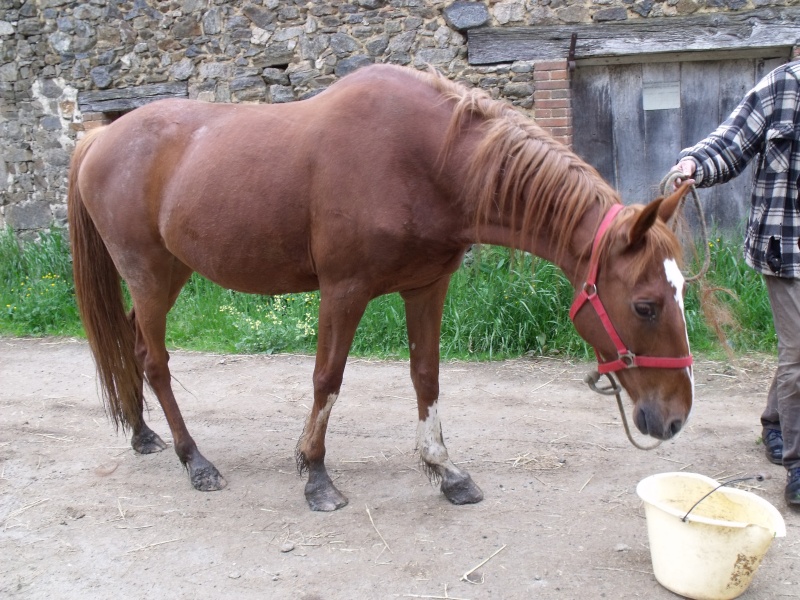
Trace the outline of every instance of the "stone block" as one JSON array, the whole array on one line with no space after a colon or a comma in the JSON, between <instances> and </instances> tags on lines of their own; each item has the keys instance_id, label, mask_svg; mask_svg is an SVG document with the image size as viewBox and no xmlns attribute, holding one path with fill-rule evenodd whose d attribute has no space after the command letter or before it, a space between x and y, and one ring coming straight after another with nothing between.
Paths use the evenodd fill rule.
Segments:
<instances>
[{"instance_id":1,"label":"stone block","mask_svg":"<svg viewBox=\"0 0 800 600\"><path fill-rule=\"evenodd\" d=\"M232 92L240 92L255 88L262 93L266 91L266 85L260 76L245 76L243 77L237 77L230 81L229 88Z\"/></svg>"},{"instance_id":2,"label":"stone block","mask_svg":"<svg viewBox=\"0 0 800 600\"><path fill-rule=\"evenodd\" d=\"M95 86L100 89L104 89L109 87L113 81L110 70L107 66L98 66L91 69L90 76Z\"/></svg>"},{"instance_id":3,"label":"stone block","mask_svg":"<svg viewBox=\"0 0 800 600\"><path fill-rule=\"evenodd\" d=\"M361 49L361 47L357 40L347 34L341 33L336 33L330 36L330 48L340 57L344 57Z\"/></svg>"},{"instance_id":4,"label":"stone block","mask_svg":"<svg viewBox=\"0 0 800 600\"><path fill-rule=\"evenodd\" d=\"M337 77L342 77L362 67L373 63L369 56L362 55L354 55L354 56L343 59L336 64L335 73Z\"/></svg>"},{"instance_id":5,"label":"stone block","mask_svg":"<svg viewBox=\"0 0 800 600\"><path fill-rule=\"evenodd\" d=\"M296 43L287 41L278 43L268 44L265 49L263 57L265 61L265 66L288 65L294 59L295 51L294 52L295 44Z\"/></svg>"},{"instance_id":6,"label":"stone block","mask_svg":"<svg viewBox=\"0 0 800 600\"><path fill-rule=\"evenodd\" d=\"M322 34L311 36L305 34L300 37L299 43L300 57L305 60L314 60L320 57L329 46L329 36L325 34Z\"/></svg>"},{"instance_id":7,"label":"stone block","mask_svg":"<svg viewBox=\"0 0 800 600\"><path fill-rule=\"evenodd\" d=\"M21 203L11 204L5 208L5 217L8 224L12 226L15 230L29 230L44 229L50 227L53 221L53 215L49 205L44 202L19 202Z\"/></svg>"},{"instance_id":8,"label":"stone block","mask_svg":"<svg viewBox=\"0 0 800 600\"><path fill-rule=\"evenodd\" d=\"M304 26L296 26L292 27L289 27L277 29L273 34L272 38L276 43L298 38L304 33Z\"/></svg>"},{"instance_id":9,"label":"stone block","mask_svg":"<svg viewBox=\"0 0 800 600\"><path fill-rule=\"evenodd\" d=\"M40 126L43 130L50 131L59 131L62 129L61 120L58 116L49 115L41 118L40 121Z\"/></svg>"},{"instance_id":10,"label":"stone block","mask_svg":"<svg viewBox=\"0 0 800 600\"><path fill-rule=\"evenodd\" d=\"M8 163L15 163L24 162L32 160L32 153L30 149L26 148L11 147L7 146L0 148L0 157Z\"/></svg>"},{"instance_id":11,"label":"stone block","mask_svg":"<svg viewBox=\"0 0 800 600\"><path fill-rule=\"evenodd\" d=\"M13 82L17 81L19 72L16 63L10 62L1 66L0 67L0 82Z\"/></svg>"},{"instance_id":12,"label":"stone block","mask_svg":"<svg viewBox=\"0 0 800 600\"><path fill-rule=\"evenodd\" d=\"M269 88L269 96L271 103L282 103L294 101L295 99L293 90L291 86L271 85Z\"/></svg>"},{"instance_id":13,"label":"stone block","mask_svg":"<svg viewBox=\"0 0 800 600\"><path fill-rule=\"evenodd\" d=\"M274 21L275 17L274 12L265 8L251 4L247 4L244 8L242 12L246 16L258 27L264 29Z\"/></svg>"},{"instance_id":14,"label":"stone block","mask_svg":"<svg viewBox=\"0 0 800 600\"><path fill-rule=\"evenodd\" d=\"M42 34L42 25L38 18L29 18L18 21L17 28L17 34L23 36L30 36Z\"/></svg>"},{"instance_id":15,"label":"stone block","mask_svg":"<svg viewBox=\"0 0 800 600\"><path fill-rule=\"evenodd\" d=\"M458 31L465 31L469 29L482 26L488 23L490 19L489 9L482 2L466 1L459 0L446 7L443 12L443 16L448 26Z\"/></svg>"},{"instance_id":16,"label":"stone block","mask_svg":"<svg viewBox=\"0 0 800 600\"><path fill-rule=\"evenodd\" d=\"M194 72L194 64L192 60L188 58L185 58L172 66L171 73L174 79L178 81L184 81L190 78Z\"/></svg>"},{"instance_id":17,"label":"stone block","mask_svg":"<svg viewBox=\"0 0 800 600\"><path fill-rule=\"evenodd\" d=\"M638 14L643 17L647 17L651 11L654 5L654 0L642 0L634 3L632 10Z\"/></svg>"},{"instance_id":18,"label":"stone block","mask_svg":"<svg viewBox=\"0 0 800 600\"><path fill-rule=\"evenodd\" d=\"M365 47L367 51L370 56L379 56L383 54L386 50L388 46L389 42L388 36L383 35L370 40L365 43Z\"/></svg>"},{"instance_id":19,"label":"stone block","mask_svg":"<svg viewBox=\"0 0 800 600\"><path fill-rule=\"evenodd\" d=\"M270 84L287 85L289 82L289 78L287 74L284 70L275 68L265 68L262 72L262 76L267 83Z\"/></svg>"},{"instance_id":20,"label":"stone block","mask_svg":"<svg viewBox=\"0 0 800 600\"><path fill-rule=\"evenodd\" d=\"M389 52L396 53L396 52L403 53L409 52L416 38L416 33L413 31L407 31L395 36L390 40L388 48Z\"/></svg>"},{"instance_id":21,"label":"stone block","mask_svg":"<svg viewBox=\"0 0 800 600\"><path fill-rule=\"evenodd\" d=\"M522 82L511 82L503 85L503 94L508 97L515 98L521 98L532 97L534 90L532 83Z\"/></svg>"},{"instance_id":22,"label":"stone block","mask_svg":"<svg viewBox=\"0 0 800 600\"><path fill-rule=\"evenodd\" d=\"M172 36L176 39L192 38L201 35L201 30L200 25L194 16L190 14L177 20L171 31Z\"/></svg>"},{"instance_id":23,"label":"stone block","mask_svg":"<svg viewBox=\"0 0 800 600\"><path fill-rule=\"evenodd\" d=\"M436 48L426 48L417 52L414 62L415 67L423 67L427 64L436 65L445 65L450 63L456 56L456 49L452 48L446 48L442 49Z\"/></svg>"},{"instance_id":24,"label":"stone block","mask_svg":"<svg viewBox=\"0 0 800 600\"><path fill-rule=\"evenodd\" d=\"M556 9L555 12L558 18L565 23L581 23L585 21L588 15L588 12L586 8L582 6L573 5Z\"/></svg>"},{"instance_id":25,"label":"stone block","mask_svg":"<svg viewBox=\"0 0 800 600\"><path fill-rule=\"evenodd\" d=\"M521 2L511 1L504 2L500 2L494 6L493 11L494 16L498 23L502 25L512 22L519 22L523 20L525 16L525 6Z\"/></svg>"},{"instance_id":26,"label":"stone block","mask_svg":"<svg viewBox=\"0 0 800 600\"><path fill-rule=\"evenodd\" d=\"M54 224L59 227L67 227L68 215L67 204L56 204L51 206L51 212L52 210Z\"/></svg>"},{"instance_id":27,"label":"stone block","mask_svg":"<svg viewBox=\"0 0 800 600\"><path fill-rule=\"evenodd\" d=\"M231 66L229 63L217 62L204 62L199 65L199 73L201 78L206 79L221 79L230 77L231 71Z\"/></svg>"},{"instance_id":28,"label":"stone block","mask_svg":"<svg viewBox=\"0 0 800 600\"><path fill-rule=\"evenodd\" d=\"M296 67L291 65L287 72L291 85L296 88L306 86L313 80L320 75L320 72L306 64L301 64Z\"/></svg>"},{"instance_id":29,"label":"stone block","mask_svg":"<svg viewBox=\"0 0 800 600\"><path fill-rule=\"evenodd\" d=\"M622 21L627 19L627 10L623 7L613 7L599 10L592 17L593 21L597 22L618 21Z\"/></svg>"},{"instance_id":30,"label":"stone block","mask_svg":"<svg viewBox=\"0 0 800 600\"><path fill-rule=\"evenodd\" d=\"M53 148L51 149L45 150L44 155L46 165L50 167L66 167L69 165L70 153L62 148Z\"/></svg>"}]
</instances>

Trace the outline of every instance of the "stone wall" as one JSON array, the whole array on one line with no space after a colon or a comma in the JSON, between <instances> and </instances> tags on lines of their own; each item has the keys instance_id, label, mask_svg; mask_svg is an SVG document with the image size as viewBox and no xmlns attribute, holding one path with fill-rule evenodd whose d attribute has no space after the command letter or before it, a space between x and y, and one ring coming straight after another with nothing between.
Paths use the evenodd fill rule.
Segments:
<instances>
[{"instance_id":1,"label":"stone wall","mask_svg":"<svg viewBox=\"0 0 800 600\"><path fill-rule=\"evenodd\" d=\"M122 107L148 100L136 96L164 89L209 102L286 102L311 97L340 77L369 62L388 62L421 68L430 63L454 79L485 88L496 98L504 98L535 116L558 137L569 142L570 122L566 61L537 64L526 62L477 67L468 64L466 37L470 27L592 23L790 5L794 0L513 0L478 2L423 0L247 0L238 3L219 0L92 0L83 3L60 0L0 0L0 191L0 228L9 225L24 235L65 222L66 172L73 145L83 130L112 120Z\"/></svg>"}]
</instances>

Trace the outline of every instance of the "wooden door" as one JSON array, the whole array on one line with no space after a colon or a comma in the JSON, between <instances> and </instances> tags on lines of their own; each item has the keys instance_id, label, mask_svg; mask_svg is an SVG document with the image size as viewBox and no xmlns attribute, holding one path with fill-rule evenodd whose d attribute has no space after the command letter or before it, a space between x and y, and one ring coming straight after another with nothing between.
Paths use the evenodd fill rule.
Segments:
<instances>
[{"instance_id":1,"label":"wooden door","mask_svg":"<svg viewBox=\"0 0 800 600\"><path fill-rule=\"evenodd\" d=\"M753 85L772 69L785 62L784 58L672 62L578 67L572 75L573 146L575 151L596 168L621 194L626 203L646 203L657 196L660 180L675 163L680 150L695 143L709 134L725 119ZM743 233L748 212L753 170L752 164L746 172L728 183L699 191L701 202L709 225L723 231Z\"/></svg>"}]
</instances>

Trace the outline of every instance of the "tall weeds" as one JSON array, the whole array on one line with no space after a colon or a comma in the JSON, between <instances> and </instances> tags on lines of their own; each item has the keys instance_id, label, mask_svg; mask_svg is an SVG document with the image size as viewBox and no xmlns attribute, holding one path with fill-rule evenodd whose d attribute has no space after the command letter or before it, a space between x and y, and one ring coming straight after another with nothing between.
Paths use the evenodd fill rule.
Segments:
<instances>
[{"instance_id":1,"label":"tall weeds","mask_svg":"<svg viewBox=\"0 0 800 600\"><path fill-rule=\"evenodd\" d=\"M552 264L529 255L512 256L505 248L481 247L479 257L471 256L453 277L445 306L440 350L444 359L496 359L526 354L592 358L592 350L576 333L568 317L573 290L563 274ZM168 346L216 352L262 353L283 352L311 353L315 351L319 294L315 293L262 297L231 292L194 274L168 316ZM10 230L0 231L0 335L31 335L82 336L82 330L75 304L67 237L59 230L42 234L38 241L19 243ZM743 263L740 243L715 239L709 244L712 258L706 286L732 319L717 321L726 338L723 346L704 314L699 289L691 285L686 300L687 320L693 352L720 355L727 348L735 352L775 351L776 341L763 278ZM397 293L372 300L359 326L352 350L353 355L403 358L409 356L403 302Z\"/></svg>"},{"instance_id":2,"label":"tall weeds","mask_svg":"<svg viewBox=\"0 0 800 600\"><path fill-rule=\"evenodd\" d=\"M78 335L82 331L74 298L74 289L67 237L60 231L42 233L36 242L19 243L10 229L0 232L0 333L9 333L15 335Z\"/></svg>"}]
</instances>

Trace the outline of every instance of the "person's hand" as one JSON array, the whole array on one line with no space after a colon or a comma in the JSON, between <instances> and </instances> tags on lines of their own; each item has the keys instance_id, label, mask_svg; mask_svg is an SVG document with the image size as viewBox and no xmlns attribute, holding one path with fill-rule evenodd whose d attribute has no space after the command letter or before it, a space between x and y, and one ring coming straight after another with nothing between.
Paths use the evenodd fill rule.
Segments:
<instances>
[{"instance_id":1,"label":"person's hand","mask_svg":"<svg viewBox=\"0 0 800 600\"><path fill-rule=\"evenodd\" d=\"M690 158L685 158L680 160L678 164L673 169L673 171L680 172L684 176L674 179L674 188L676 189L685 182L694 183L692 177L696 170L696 164L694 160Z\"/></svg>"}]
</instances>

